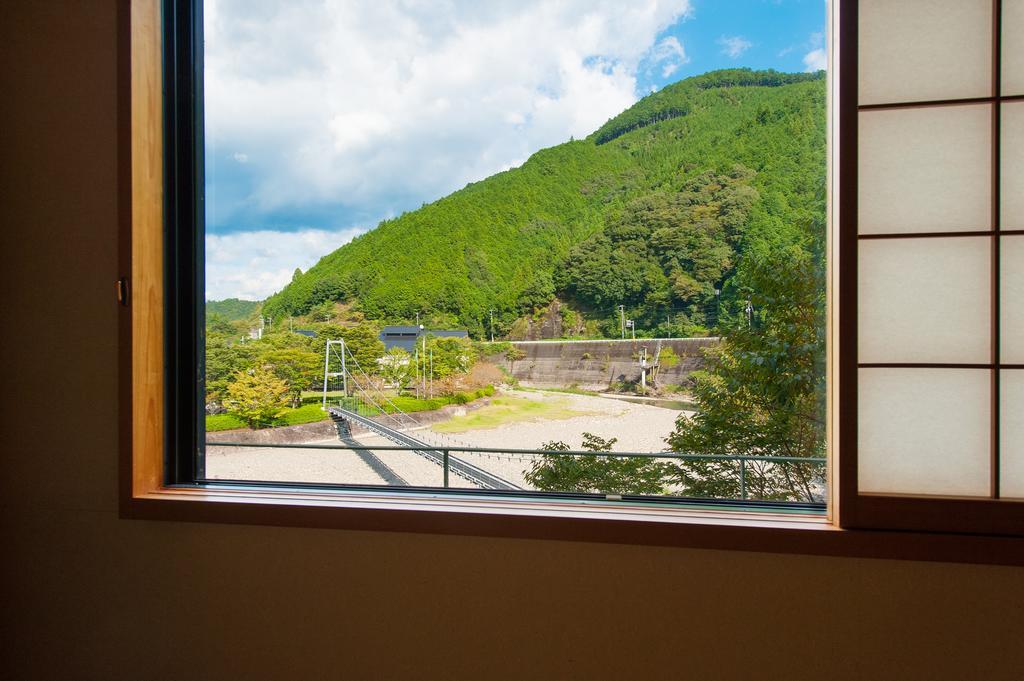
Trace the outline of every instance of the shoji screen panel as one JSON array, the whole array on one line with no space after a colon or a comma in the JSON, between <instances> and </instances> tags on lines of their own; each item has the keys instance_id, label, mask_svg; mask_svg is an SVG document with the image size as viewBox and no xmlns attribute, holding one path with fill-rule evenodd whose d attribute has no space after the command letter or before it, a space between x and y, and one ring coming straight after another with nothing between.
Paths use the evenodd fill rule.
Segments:
<instances>
[{"instance_id":1,"label":"shoji screen panel","mask_svg":"<svg viewBox=\"0 0 1024 681\"><path fill-rule=\"evenodd\" d=\"M841 287L856 289L841 295L840 323L845 351L840 377L849 417L840 423L841 519L843 525L1024 533L1024 468L1024 0L845 0L841 6L840 40L848 43L840 51L840 145L841 165L841 204L839 237L847 256L840 263Z\"/></svg>"}]
</instances>

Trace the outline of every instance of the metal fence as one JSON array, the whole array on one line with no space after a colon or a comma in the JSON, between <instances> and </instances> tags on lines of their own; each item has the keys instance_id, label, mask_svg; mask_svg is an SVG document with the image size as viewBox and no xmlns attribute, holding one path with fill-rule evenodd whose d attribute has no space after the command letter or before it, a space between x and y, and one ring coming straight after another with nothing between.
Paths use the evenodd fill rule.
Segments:
<instances>
[{"instance_id":1,"label":"metal fence","mask_svg":"<svg viewBox=\"0 0 1024 681\"><path fill-rule=\"evenodd\" d=\"M762 475L765 466L799 466L814 469L814 488L821 491L800 503L824 503L827 462L825 457L761 456L757 455L702 455L673 452L613 452L582 450L556 450L439 446L422 447L390 445L306 444L272 444L271 443L219 442L207 442L208 447L284 449L335 450L358 452L409 452L428 459L442 468L442 488L451 488L451 475L457 475L476 484L480 484L481 478L467 473L467 462L457 455L475 455L532 461L542 457L577 457L617 459L647 459L685 463L734 464L738 481L738 495L729 498L740 501L748 501L759 497L750 495L751 476ZM509 489L509 487L493 487L483 484L484 489ZM513 486L513 488L528 492L532 490Z\"/></svg>"}]
</instances>

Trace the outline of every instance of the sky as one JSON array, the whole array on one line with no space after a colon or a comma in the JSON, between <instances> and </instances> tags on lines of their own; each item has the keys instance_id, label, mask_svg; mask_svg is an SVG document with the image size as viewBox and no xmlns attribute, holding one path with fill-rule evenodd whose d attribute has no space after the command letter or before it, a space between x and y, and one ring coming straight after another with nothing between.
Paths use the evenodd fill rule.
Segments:
<instances>
[{"instance_id":1,"label":"sky","mask_svg":"<svg viewBox=\"0 0 1024 681\"><path fill-rule=\"evenodd\" d=\"M587 135L644 96L675 81L715 69L741 67L797 72L824 68L825 1L821 0L207 0L205 7L205 58L207 299L262 299L288 284L296 267L305 271L320 258L379 223L447 195L467 184L520 165L537 150Z\"/></svg>"}]
</instances>

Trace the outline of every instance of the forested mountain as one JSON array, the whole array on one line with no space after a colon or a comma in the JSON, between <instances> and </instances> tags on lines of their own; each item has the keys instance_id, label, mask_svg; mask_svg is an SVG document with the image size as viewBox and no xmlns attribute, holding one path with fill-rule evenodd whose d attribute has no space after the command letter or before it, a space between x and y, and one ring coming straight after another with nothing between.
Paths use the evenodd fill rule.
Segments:
<instances>
[{"instance_id":1,"label":"forested mountain","mask_svg":"<svg viewBox=\"0 0 1024 681\"><path fill-rule=\"evenodd\" d=\"M207 301L205 310L208 317L213 316L218 316L228 321L238 321L247 319L256 312L260 305L258 301L243 300L236 298L227 298L227 299L216 301Z\"/></svg>"},{"instance_id":2,"label":"forested mountain","mask_svg":"<svg viewBox=\"0 0 1024 681\"><path fill-rule=\"evenodd\" d=\"M657 325L682 325L693 333L710 326L709 310L739 311L748 295L733 277L745 251L765 243L787 244L806 240L806 225L820 221L824 206L826 97L824 74L788 74L740 69L714 72L681 81L646 97L587 137L538 152L519 168L499 173L377 227L330 254L265 302L263 312L276 317L305 314L324 301L340 301L380 322L411 321L417 313L483 334L492 308L499 333L517 319L558 296L602 324L604 333L618 332L618 304L649 333L665 332Z\"/></svg>"}]
</instances>

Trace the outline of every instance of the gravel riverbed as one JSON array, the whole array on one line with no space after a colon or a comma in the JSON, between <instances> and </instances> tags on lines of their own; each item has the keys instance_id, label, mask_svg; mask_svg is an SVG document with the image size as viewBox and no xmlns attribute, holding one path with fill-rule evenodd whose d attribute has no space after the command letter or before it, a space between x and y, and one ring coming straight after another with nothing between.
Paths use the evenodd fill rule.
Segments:
<instances>
[{"instance_id":1,"label":"gravel riverbed","mask_svg":"<svg viewBox=\"0 0 1024 681\"><path fill-rule=\"evenodd\" d=\"M665 450L665 439L672 431L680 411L646 404L632 403L600 396L528 391L504 391L506 396L534 400L553 400L581 415L560 419L539 419L507 423L498 426L449 434L436 432L432 426L408 433L436 446L535 449L550 441L562 441L574 450L580 448L584 431L607 439L616 438L615 451L653 452ZM224 479L338 483L358 485L387 485L440 486L443 480L441 467L414 452L330 450L305 449L301 447L274 449L257 447L232 448L211 446L207 453L207 473L210 478ZM520 486L526 486L522 473L529 468L533 457L517 454L477 454L452 452L455 456ZM362 435L357 438L359 443L368 446L392 444L380 436ZM472 487L476 486L453 473L448 480L451 487ZM337 438L316 444L339 444Z\"/></svg>"}]
</instances>

